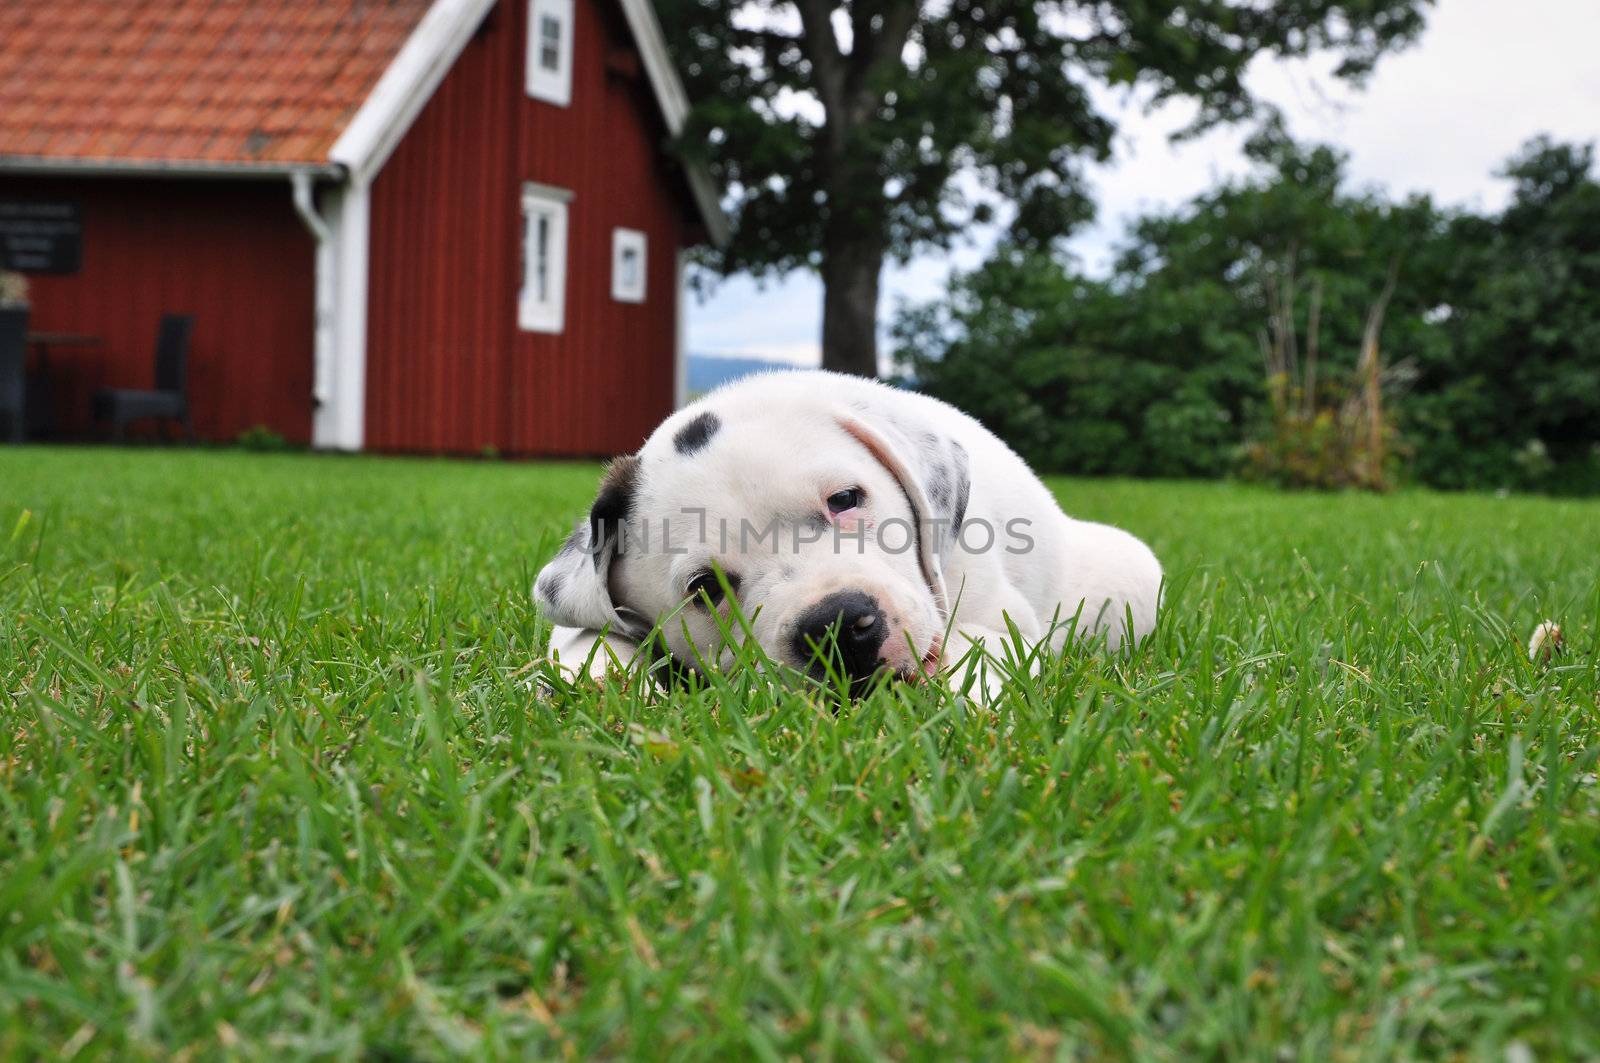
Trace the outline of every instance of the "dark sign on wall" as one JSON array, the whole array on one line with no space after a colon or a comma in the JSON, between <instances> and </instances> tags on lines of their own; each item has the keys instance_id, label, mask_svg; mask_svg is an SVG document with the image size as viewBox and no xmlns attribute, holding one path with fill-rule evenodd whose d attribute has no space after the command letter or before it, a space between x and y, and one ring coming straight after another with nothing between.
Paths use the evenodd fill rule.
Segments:
<instances>
[{"instance_id":1,"label":"dark sign on wall","mask_svg":"<svg viewBox=\"0 0 1600 1063\"><path fill-rule=\"evenodd\" d=\"M0 199L0 269L39 273L76 273L81 266L82 224L79 203L67 201L15 200Z\"/></svg>"}]
</instances>

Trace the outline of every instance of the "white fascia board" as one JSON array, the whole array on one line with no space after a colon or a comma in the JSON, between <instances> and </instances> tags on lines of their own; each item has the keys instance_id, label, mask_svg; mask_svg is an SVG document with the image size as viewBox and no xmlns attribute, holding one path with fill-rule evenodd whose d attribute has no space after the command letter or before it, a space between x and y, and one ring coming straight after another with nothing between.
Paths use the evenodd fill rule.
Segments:
<instances>
[{"instance_id":1,"label":"white fascia board","mask_svg":"<svg viewBox=\"0 0 1600 1063\"><path fill-rule=\"evenodd\" d=\"M687 278L689 251L681 248L676 252L675 273L675 324L673 386L673 399L674 409L682 409L688 402L687 369L687 312L688 307Z\"/></svg>"},{"instance_id":2,"label":"white fascia board","mask_svg":"<svg viewBox=\"0 0 1600 1063\"><path fill-rule=\"evenodd\" d=\"M496 0L435 0L329 152L330 161L348 168L358 183L369 183L381 169L491 9Z\"/></svg>"},{"instance_id":3,"label":"white fascia board","mask_svg":"<svg viewBox=\"0 0 1600 1063\"><path fill-rule=\"evenodd\" d=\"M342 167L329 163L287 162L254 163L242 162L237 163L208 161L81 158L0 155L0 173L14 173L34 175L104 177L143 176L203 178L279 179L304 174L310 177L338 179L344 175Z\"/></svg>"},{"instance_id":4,"label":"white fascia board","mask_svg":"<svg viewBox=\"0 0 1600 1063\"><path fill-rule=\"evenodd\" d=\"M721 206L717 188L709 172L704 165L697 162L683 161L689 188L706 227L708 237L713 245L720 248L726 246L731 237L731 224Z\"/></svg>"},{"instance_id":5,"label":"white fascia board","mask_svg":"<svg viewBox=\"0 0 1600 1063\"><path fill-rule=\"evenodd\" d=\"M670 132L675 136L680 133L689 110L688 97L669 56L662 30L649 0L620 0L627 23L641 54L646 72Z\"/></svg>"},{"instance_id":6,"label":"white fascia board","mask_svg":"<svg viewBox=\"0 0 1600 1063\"><path fill-rule=\"evenodd\" d=\"M681 133L690 108L689 99L667 49L664 35L650 0L620 0L625 19L641 55L646 74L670 133L675 137ZM682 160L692 195L712 242L719 247L725 245L730 235L730 224L721 207L717 189L704 165L694 160Z\"/></svg>"}]
</instances>

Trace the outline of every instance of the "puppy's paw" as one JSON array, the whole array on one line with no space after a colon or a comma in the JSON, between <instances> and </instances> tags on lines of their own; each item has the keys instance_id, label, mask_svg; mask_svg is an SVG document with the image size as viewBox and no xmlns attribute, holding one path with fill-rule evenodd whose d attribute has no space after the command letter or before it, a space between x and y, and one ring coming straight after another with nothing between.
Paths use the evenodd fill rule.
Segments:
<instances>
[{"instance_id":1,"label":"puppy's paw","mask_svg":"<svg viewBox=\"0 0 1600 1063\"><path fill-rule=\"evenodd\" d=\"M631 640L587 629L556 627L552 632L548 650L548 661L563 680L571 684L593 684L628 683L643 673L636 666L639 660L639 645ZM648 677L640 680L648 683Z\"/></svg>"}]
</instances>

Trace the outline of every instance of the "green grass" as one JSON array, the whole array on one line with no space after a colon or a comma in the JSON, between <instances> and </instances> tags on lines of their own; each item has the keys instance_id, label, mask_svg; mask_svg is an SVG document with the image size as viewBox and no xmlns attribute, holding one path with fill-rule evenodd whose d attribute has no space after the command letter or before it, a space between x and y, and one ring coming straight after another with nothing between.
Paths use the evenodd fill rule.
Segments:
<instances>
[{"instance_id":1,"label":"green grass","mask_svg":"<svg viewBox=\"0 0 1600 1063\"><path fill-rule=\"evenodd\" d=\"M573 1056L1327 1058L1500 1057L1516 1041L1541 1058L1600 1054L1600 588L1600 504L1486 496L1294 496L1235 486L1059 481L1070 511L1123 524L1153 543L1174 581L1159 633L1131 658L1073 655L985 711L928 689L886 689L840 713L748 674L656 700L614 690L531 694L544 627L529 603L532 574L593 491L595 468L173 452L0 449L0 1056L303 1057ZM1545 616L1563 621L1569 650L1553 667L1531 664L1521 644Z\"/></svg>"}]
</instances>

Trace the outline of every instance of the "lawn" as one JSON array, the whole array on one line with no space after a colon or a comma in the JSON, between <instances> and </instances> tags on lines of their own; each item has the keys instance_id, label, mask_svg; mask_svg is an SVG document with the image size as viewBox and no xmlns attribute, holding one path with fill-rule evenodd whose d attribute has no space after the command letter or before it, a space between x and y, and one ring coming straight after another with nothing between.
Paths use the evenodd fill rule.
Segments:
<instances>
[{"instance_id":1,"label":"lawn","mask_svg":"<svg viewBox=\"0 0 1600 1063\"><path fill-rule=\"evenodd\" d=\"M1591 1056L1600 1053L1600 503L1411 493L1387 497L1288 495L1242 486L1058 480L1068 511L1123 524L1150 540L1170 570L1169 604L1157 635L1129 658L1074 654L988 710L927 688L885 689L842 711L749 674L656 698L612 690L534 693L543 624L529 603L532 575L591 497L596 468L176 451L0 450L0 1056L337 1057L567 1056L1327 1058ZM1546 666L1528 660L1526 636L1546 616L1566 627L1568 652Z\"/></svg>"}]
</instances>

